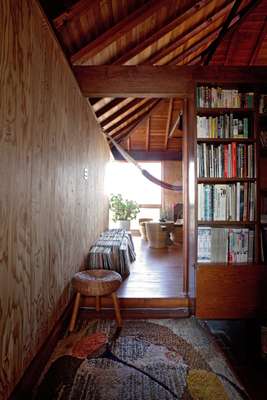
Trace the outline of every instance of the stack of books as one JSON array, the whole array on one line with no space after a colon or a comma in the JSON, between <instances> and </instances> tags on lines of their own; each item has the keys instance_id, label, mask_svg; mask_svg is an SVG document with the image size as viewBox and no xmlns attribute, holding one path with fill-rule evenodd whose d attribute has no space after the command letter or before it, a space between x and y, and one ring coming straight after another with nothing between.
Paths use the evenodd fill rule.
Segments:
<instances>
[{"instance_id":1,"label":"stack of books","mask_svg":"<svg viewBox=\"0 0 267 400\"><path fill-rule=\"evenodd\" d=\"M198 263L211 263L209 262L220 263L244 263L253 262L254 256L254 243L255 231L247 228L243 229L237 228L222 228L200 227L198 229Z\"/></svg>"},{"instance_id":2,"label":"stack of books","mask_svg":"<svg viewBox=\"0 0 267 400\"><path fill-rule=\"evenodd\" d=\"M218 145L203 143L199 143L197 146L197 176L207 178L226 178L230 177L239 178L255 178L254 148L254 144L241 144L234 142L227 144L222 144Z\"/></svg>"},{"instance_id":3,"label":"stack of books","mask_svg":"<svg viewBox=\"0 0 267 400\"><path fill-rule=\"evenodd\" d=\"M252 108L254 101L254 92L241 93L236 89L223 89L219 87L198 86L196 90L196 101L197 107L201 108L205 107L212 108Z\"/></svg>"},{"instance_id":4,"label":"stack of books","mask_svg":"<svg viewBox=\"0 0 267 400\"><path fill-rule=\"evenodd\" d=\"M234 184L216 184L212 185L206 184L198 184L198 221L245 221L254 222L255 216L255 182L246 182L242 183L238 182Z\"/></svg>"},{"instance_id":5,"label":"stack of books","mask_svg":"<svg viewBox=\"0 0 267 400\"><path fill-rule=\"evenodd\" d=\"M197 138L246 138L251 137L249 121L248 117L240 118L235 117L232 113L214 117L210 116L197 116Z\"/></svg>"}]
</instances>

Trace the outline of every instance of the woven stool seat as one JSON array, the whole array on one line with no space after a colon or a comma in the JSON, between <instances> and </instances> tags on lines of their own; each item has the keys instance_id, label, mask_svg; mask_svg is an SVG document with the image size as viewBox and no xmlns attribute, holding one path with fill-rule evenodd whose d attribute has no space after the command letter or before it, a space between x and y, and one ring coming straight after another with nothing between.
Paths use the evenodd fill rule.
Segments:
<instances>
[{"instance_id":1,"label":"woven stool seat","mask_svg":"<svg viewBox=\"0 0 267 400\"><path fill-rule=\"evenodd\" d=\"M91 296L95 297L96 301L96 311L100 311L101 303L101 297L104 296L111 295L113 300L116 318L118 326L121 327L122 323L119 304L116 294L117 289L119 288L122 281L121 275L117 272L108 270L100 269L95 269L91 270L86 270L76 273L72 279L72 286L76 291L76 295L72 314L71 319L69 326L69 332L72 332L74 328L80 303L81 296Z\"/></svg>"},{"instance_id":2,"label":"woven stool seat","mask_svg":"<svg viewBox=\"0 0 267 400\"><path fill-rule=\"evenodd\" d=\"M88 270L76 273L72 280L72 286L79 292L83 295L88 296L103 296L108 295L116 291L119 287L122 281L120 274L114 271L98 269L99 270Z\"/></svg>"}]
</instances>

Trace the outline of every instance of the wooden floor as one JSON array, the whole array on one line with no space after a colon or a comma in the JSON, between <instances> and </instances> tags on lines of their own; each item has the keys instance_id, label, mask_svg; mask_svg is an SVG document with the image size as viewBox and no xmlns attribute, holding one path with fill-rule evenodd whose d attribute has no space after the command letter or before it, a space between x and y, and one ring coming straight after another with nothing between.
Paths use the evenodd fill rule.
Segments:
<instances>
[{"instance_id":1,"label":"wooden floor","mask_svg":"<svg viewBox=\"0 0 267 400\"><path fill-rule=\"evenodd\" d=\"M169 246L167 249L153 249L149 247L147 242L137 236L133 236L134 243L137 257L135 262L131 264L131 268L129 277L125 279L117 294L119 298L142 298L146 299L151 298L171 298L180 297L182 293L183 268L182 245Z\"/></svg>"}]
</instances>

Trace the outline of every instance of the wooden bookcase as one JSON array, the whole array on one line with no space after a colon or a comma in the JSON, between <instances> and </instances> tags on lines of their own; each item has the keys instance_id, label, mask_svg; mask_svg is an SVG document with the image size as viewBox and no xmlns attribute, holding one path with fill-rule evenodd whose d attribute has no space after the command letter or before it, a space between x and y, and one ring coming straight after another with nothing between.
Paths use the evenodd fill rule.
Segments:
<instances>
[{"instance_id":1,"label":"wooden bookcase","mask_svg":"<svg viewBox=\"0 0 267 400\"><path fill-rule=\"evenodd\" d=\"M195 129L196 173L196 193L195 197L196 209L196 261L196 315L201 318L245 318L260 315L263 302L262 293L267 290L267 268L262 265L261 248L261 229L260 212L262 205L262 182L260 178L263 173L259 137L263 116L259 116L259 88L252 85L237 85L230 83L224 86L219 83L211 84L199 82L196 86L196 110L195 121L199 126L199 117L206 119L217 118L226 120L231 116L231 124L235 120L243 121L243 129L246 121L246 134L242 137L241 133L242 128L240 123L238 138L230 133L230 137L219 137L224 133L225 125L218 136L217 124L214 129L211 121L208 126L212 133L207 135L213 137L199 137L199 128ZM254 233L253 257L247 257L244 247L242 258L237 251L233 252L235 261L229 257L223 261L216 255L208 262L199 261L199 252L203 253L199 242L199 228L207 231L207 239L211 230L211 236L221 228L228 242L223 243L230 248L229 237L239 237L251 238ZM240 186L244 192L241 203L238 198L234 208L239 210L235 215L239 215L240 209L236 205L239 201L242 211L247 208L243 215L233 219L228 210L225 218L214 218L214 209L204 214L209 216L208 220L199 217L199 213L203 218L203 205L210 209L211 204L203 202L203 192L207 186L212 193L225 186L229 190L234 190L240 194ZM231 90L237 90L241 93L253 93L253 102L248 107L246 102L234 107L200 107L198 97L200 92L198 88L203 86ZM237 167L235 162L231 162L218 168L218 162L215 162L216 171L207 167L203 177L203 158L201 163L202 173L197 158L200 149L207 151L213 152L210 160L214 160L214 152L220 146L224 156L227 149L233 150L235 160L237 156L236 149L239 148L239 173L236 173ZM248 166L248 146L253 147L253 160L254 168L253 175L247 174ZM249 218L249 208L251 204L251 197L247 194L250 188L254 188L254 216ZM223 166L226 170L227 165L234 170L224 176ZM207 243L204 236L203 244ZM246 196L245 206L243 200ZM240 168L241 163L244 168Z\"/></svg>"},{"instance_id":2,"label":"wooden bookcase","mask_svg":"<svg viewBox=\"0 0 267 400\"><path fill-rule=\"evenodd\" d=\"M267 87L258 94L258 101L257 108L258 112L257 116L258 120L259 144L259 211L260 233L260 246L261 250L260 254L261 260L263 264L267 264ZM262 136L262 132L266 132L263 138Z\"/></svg>"}]
</instances>

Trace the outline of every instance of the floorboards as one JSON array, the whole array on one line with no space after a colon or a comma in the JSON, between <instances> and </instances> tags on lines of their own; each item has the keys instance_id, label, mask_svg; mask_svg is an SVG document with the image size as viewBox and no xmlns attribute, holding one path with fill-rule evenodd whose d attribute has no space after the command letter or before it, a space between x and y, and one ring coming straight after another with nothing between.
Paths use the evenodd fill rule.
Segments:
<instances>
[{"instance_id":1,"label":"floorboards","mask_svg":"<svg viewBox=\"0 0 267 400\"><path fill-rule=\"evenodd\" d=\"M147 242L137 236L133 236L134 243L137 256L136 261L131 264L130 275L125 279L118 292L118 297L123 298L170 298L182 296L183 270L183 260L182 253L183 249L181 245L170 246L165 249L154 249L150 248Z\"/></svg>"}]
</instances>

